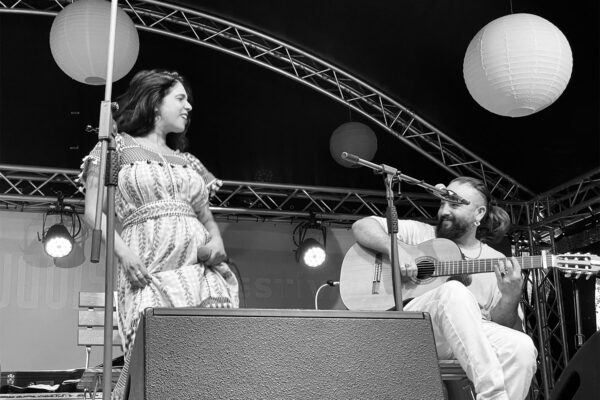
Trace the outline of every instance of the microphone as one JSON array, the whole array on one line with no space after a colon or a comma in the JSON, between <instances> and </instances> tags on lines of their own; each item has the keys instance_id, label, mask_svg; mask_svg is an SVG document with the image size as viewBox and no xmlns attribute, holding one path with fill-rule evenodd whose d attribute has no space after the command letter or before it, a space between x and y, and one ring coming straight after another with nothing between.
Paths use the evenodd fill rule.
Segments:
<instances>
[{"instance_id":1,"label":"microphone","mask_svg":"<svg viewBox=\"0 0 600 400\"><path fill-rule=\"evenodd\" d=\"M339 286L340 282L338 281L328 280L326 283L330 286L334 287L335 286Z\"/></svg>"},{"instance_id":2,"label":"microphone","mask_svg":"<svg viewBox=\"0 0 600 400\"><path fill-rule=\"evenodd\" d=\"M437 197L450 203L457 204L462 204L467 205L471 202L463 198L457 194L453 191L446 189L442 189L440 190L444 193L434 192L432 193Z\"/></svg>"},{"instance_id":3,"label":"microphone","mask_svg":"<svg viewBox=\"0 0 600 400\"><path fill-rule=\"evenodd\" d=\"M341 157L343 159L353 164L357 164L359 162L360 158L357 156L350 153L344 152L342 152Z\"/></svg>"}]
</instances>

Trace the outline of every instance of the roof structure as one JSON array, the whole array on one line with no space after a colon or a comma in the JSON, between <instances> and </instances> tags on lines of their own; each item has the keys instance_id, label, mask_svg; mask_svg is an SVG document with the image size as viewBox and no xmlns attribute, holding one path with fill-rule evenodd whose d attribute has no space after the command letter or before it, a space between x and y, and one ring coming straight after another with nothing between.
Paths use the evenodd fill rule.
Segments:
<instances>
[{"instance_id":1,"label":"roof structure","mask_svg":"<svg viewBox=\"0 0 600 400\"><path fill-rule=\"evenodd\" d=\"M119 3L140 30L141 50L135 69L162 67L182 70L192 81L198 106L191 134L192 149L214 173L233 185L214 205L217 212L231 216L249 215L245 208L230 200L244 192L240 187L264 189L250 192L260 200L251 202L254 217L262 207L262 218L293 216L290 202L274 203L274 191L281 190L280 197L308 196L305 188L340 193L333 210L312 202L294 217L317 213L332 216L339 204L349 205L342 193L377 193L383 199L383 181L364 169L348 169L335 164L328 150L328 138L337 125L352 119L364 122L375 129L380 147L373 161L388 164L419 180L433 184L461 175L475 175L486 181L496 199L510 212L517 227L532 226L538 229L553 229L595 214L600 207L597 164L600 159L598 127L598 35L583 34L582 25L598 31L597 19L589 17L595 9L564 10L547 2L525 1L510 10L506 4L485 4L465 0L459 5L442 5L429 1L383 2L368 5L361 1L287 2L228 0L224 1L128 1ZM97 122L99 91L66 78L49 56L46 31L52 19L69 1L7 2L2 10L3 46L2 71L16 79L4 83L0 98L10 118L2 119L0 159L10 177L16 165L27 164L44 176L54 169L73 169L95 142L93 135L84 135L84 126ZM575 67L569 87L557 102L537 115L521 118L501 118L482 109L469 96L462 79L462 58L470 38L488 21L511 12L532 12L555 23L571 41ZM55 79L36 80L37 102L31 107L43 125L22 125L24 108L18 100L29 82L13 72L23 64L10 61L24 58L36 59L25 65L33 71L41 67ZM431 220L435 214L435 199L405 184L398 205L407 204L401 215ZM350 221L364 213L380 213L359 203L330 219ZM44 145L30 150L26 162L14 148L27 148L32 139ZM6 38L10 29L20 29L25 23L29 29L12 40ZM24 54L20 45L24 39L41 50ZM8 183L4 196L23 195L20 190ZM117 94L127 81L115 83ZM558 155L572 151L568 160ZM19 136L8 133L19 128Z\"/></svg>"}]
</instances>

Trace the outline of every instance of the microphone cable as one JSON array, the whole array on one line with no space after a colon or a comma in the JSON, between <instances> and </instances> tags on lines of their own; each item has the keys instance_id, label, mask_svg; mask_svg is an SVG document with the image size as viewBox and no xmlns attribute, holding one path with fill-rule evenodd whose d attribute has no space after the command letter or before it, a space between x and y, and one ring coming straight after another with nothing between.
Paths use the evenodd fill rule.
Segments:
<instances>
[{"instance_id":1,"label":"microphone cable","mask_svg":"<svg viewBox=\"0 0 600 400\"><path fill-rule=\"evenodd\" d=\"M339 286L340 282L338 281L328 280L318 288L315 294L314 303L315 301L315 310L319 310L318 305L318 297L321 290L325 287L329 286L336 287L334 286Z\"/></svg>"}]
</instances>

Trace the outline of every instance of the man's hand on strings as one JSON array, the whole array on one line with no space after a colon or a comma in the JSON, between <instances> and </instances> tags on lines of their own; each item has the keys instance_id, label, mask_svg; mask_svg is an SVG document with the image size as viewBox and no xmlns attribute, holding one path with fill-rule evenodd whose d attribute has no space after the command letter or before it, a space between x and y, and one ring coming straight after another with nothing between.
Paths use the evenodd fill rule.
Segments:
<instances>
[{"instance_id":1,"label":"man's hand on strings","mask_svg":"<svg viewBox=\"0 0 600 400\"><path fill-rule=\"evenodd\" d=\"M503 296L508 296L516 298L520 297L523 283L523 279L521 273L521 267L516 258L512 258L499 261L493 268L497 279L498 287Z\"/></svg>"}]
</instances>

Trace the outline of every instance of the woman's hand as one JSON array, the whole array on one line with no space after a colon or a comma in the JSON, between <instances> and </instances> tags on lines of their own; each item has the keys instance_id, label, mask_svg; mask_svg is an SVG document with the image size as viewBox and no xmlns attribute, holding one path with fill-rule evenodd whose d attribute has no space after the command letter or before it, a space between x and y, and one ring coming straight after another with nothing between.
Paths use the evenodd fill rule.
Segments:
<instances>
[{"instance_id":1,"label":"woman's hand","mask_svg":"<svg viewBox=\"0 0 600 400\"><path fill-rule=\"evenodd\" d=\"M198 248L197 255L198 261L204 263L205 265L212 266L217 265L226 260L227 256L224 247L223 243L220 237L215 237L205 244L205 246Z\"/></svg>"},{"instance_id":2,"label":"woman's hand","mask_svg":"<svg viewBox=\"0 0 600 400\"><path fill-rule=\"evenodd\" d=\"M131 284L135 287L142 288L148 285L151 281L151 277L147 270L143 264L139 256L130 249L129 249L120 257L120 263L127 277Z\"/></svg>"},{"instance_id":3,"label":"woman's hand","mask_svg":"<svg viewBox=\"0 0 600 400\"><path fill-rule=\"evenodd\" d=\"M217 179L213 181L208 185L209 193L209 198L213 197L216 193L221 187L223 185L223 181L219 179Z\"/></svg>"}]
</instances>

